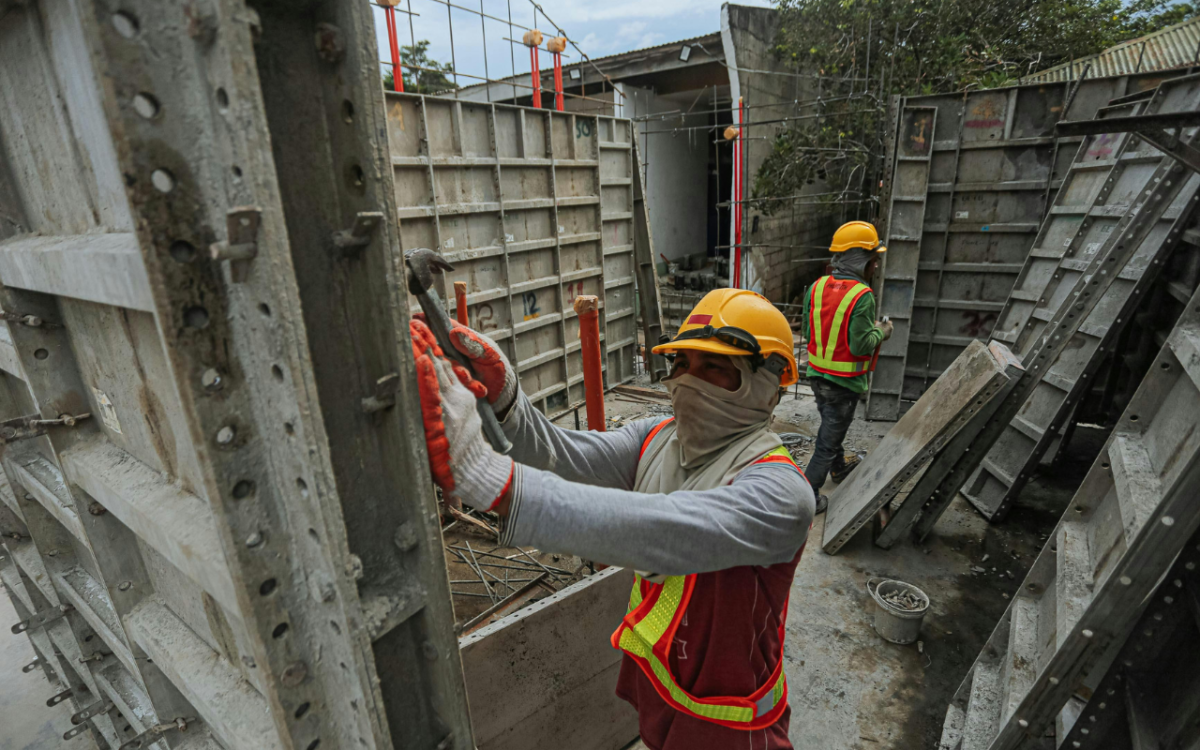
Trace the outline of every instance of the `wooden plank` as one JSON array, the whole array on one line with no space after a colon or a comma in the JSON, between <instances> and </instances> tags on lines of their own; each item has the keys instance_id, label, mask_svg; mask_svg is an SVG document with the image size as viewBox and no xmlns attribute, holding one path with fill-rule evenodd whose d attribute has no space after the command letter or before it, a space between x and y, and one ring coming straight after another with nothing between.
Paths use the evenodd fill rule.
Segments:
<instances>
[{"instance_id":1,"label":"wooden plank","mask_svg":"<svg viewBox=\"0 0 1200 750\"><path fill-rule=\"evenodd\" d=\"M480 750L504 750L533 747L571 748L575 750L618 750L638 736L636 712L613 694L622 654L608 643L625 610L633 579L632 570L610 568L462 639L461 653L476 739Z\"/></svg>"},{"instance_id":2,"label":"wooden plank","mask_svg":"<svg viewBox=\"0 0 1200 750\"><path fill-rule=\"evenodd\" d=\"M831 495L823 539L823 549L830 554L836 553L921 467L941 450L1008 381L1004 366L982 342L974 341L963 352L889 432L876 448L837 490Z\"/></svg>"},{"instance_id":3,"label":"wooden plank","mask_svg":"<svg viewBox=\"0 0 1200 750\"><path fill-rule=\"evenodd\" d=\"M62 236L27 236L0 243L0 282L10 287L80 299L149 312L154 310L147 276L136 237L130 233L109 233Z\"/></svg>"}]
</instances>

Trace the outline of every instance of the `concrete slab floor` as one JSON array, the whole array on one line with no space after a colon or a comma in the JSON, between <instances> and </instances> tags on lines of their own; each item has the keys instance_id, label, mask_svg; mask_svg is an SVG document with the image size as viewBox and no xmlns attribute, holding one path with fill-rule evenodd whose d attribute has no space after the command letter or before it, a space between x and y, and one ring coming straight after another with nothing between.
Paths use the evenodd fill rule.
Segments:
<instances>
[{"instance_id":1,"label":"concrete slab floor","mask_svg":"<svg viewBox=\"0 0 1200 750\"><path fill-rule=\"evenodd\" d=\"M959 496L921 547L908 540L887 551L874 546L869 529L864 529L834 557L820 550L824 516L816 519L794 583L787 625L785 658L792 710L790 736L797 750L875 750L937 747L946 706L1001 615L1103 442L1105 433L1079 428L1060 465L1044 472L1023 491L1007 521L992 527ZM895 645L882 640L873 629L874 606L865 588L871 576L900 579L922 588L933 600L919 636L923 647ZM814 436L820 423L812 396L787 394L775 412L775 429ZM846 440L847 452L869 453L892 424L857 419ZM645 406L609 396L607 415L633 420ZM796 451L802 467L811 455L811 442ZM827 482L827 494L837 486Z\"/></svg>"},{"instance_id":2,"label":"concrete slab floor","mask_svg":"<svg viewBox=\"0 0 1200 750\"><path fill-rule=\"evenodd\" d=\"M21 668L34 660L35 654L27 636L10 634L10 629L19 619L8 597L7 588L0 595L0 687L0 750L56 750L66 744L61 735L71 727L69 719L73 712L68 701L53 707L47 707L45 702L55 691L40 668L28 673L22 673ZM90 735L84 734L69 742L72 750L95 750L96 746Z\"/></svg>"}]
</instances>

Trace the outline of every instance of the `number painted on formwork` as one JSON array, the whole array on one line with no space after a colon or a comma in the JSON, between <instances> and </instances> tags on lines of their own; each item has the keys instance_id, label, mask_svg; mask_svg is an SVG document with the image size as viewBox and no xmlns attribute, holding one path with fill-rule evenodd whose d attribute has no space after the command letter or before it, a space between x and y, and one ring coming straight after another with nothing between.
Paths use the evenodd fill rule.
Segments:
<instances>
[{"instance_id":1,"label":"number painted on formwork","mask_svg":"<svg viewBox=\"0 0 1200 750\"><path fill-rule=\"evenodd\" d=\"M592 121L588 119L580 119L576 118L576 139L581 138L592 137L594 130Z\"/></svg>"},{"instance_id":2,"label":"number painted on formwork","mask_svg":"<svg viewBox=\"0 0 1200 750\"><path fill-rule=\"evenodd\" d=\"M522 300L524 320L526 321L540 317L540 308L537 299L536 294L532 292L528 292L522 295Z\"/></svg>"}]
</instances>

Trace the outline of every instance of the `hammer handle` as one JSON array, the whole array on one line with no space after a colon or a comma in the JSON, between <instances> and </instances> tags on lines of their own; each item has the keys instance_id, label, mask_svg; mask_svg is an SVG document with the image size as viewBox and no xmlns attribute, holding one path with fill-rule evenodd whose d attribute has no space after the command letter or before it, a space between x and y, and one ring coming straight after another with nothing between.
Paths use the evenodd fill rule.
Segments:
<instances>
[{"instance_id":1,"label":"hammer handle","mask_svg":"<svg viewBox=\"0 0 1200 750\"><path fill-rule=\"evenodd\" d=\"M432 288L421 294L416 295L425 315L427 323L434 334L437 341L446 355L475 374L469 358L454 347L450 338L451 321L435 292ZM478 398L476 403L477 409L482 421L482 431L491 446L499 453L503 455L511 451L512 445L504 433L491 406L485 398Z\"/></svg>"}]
</instances>

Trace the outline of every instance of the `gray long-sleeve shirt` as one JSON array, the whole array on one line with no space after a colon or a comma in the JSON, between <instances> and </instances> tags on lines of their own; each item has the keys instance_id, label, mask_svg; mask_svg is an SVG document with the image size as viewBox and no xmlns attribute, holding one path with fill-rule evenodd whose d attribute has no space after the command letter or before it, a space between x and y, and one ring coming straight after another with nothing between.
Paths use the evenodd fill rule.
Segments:
<instances>
[{"instance_id":1,"label":"gray long-sleeve shirt","mask_svg":"<svg viewBox=\"0 0 1200 750\"><path fill-rule=\"evenodd\" d=\"M641 446L649 432L663 418L640 420L614 432L587 432L557 428L522 395L501 424L514 446L511 456L516 462L510 509L500 540L503 545L533 545L542 550L572 554L598 562L673 575L709 572L745 565L768 566L791 560L805 541L814 513L814 497L810 487L795 468L781 463L754 464L743 471L728 485L711 490L648 494L633 491Z\"/></svg>"}]
</instances>

